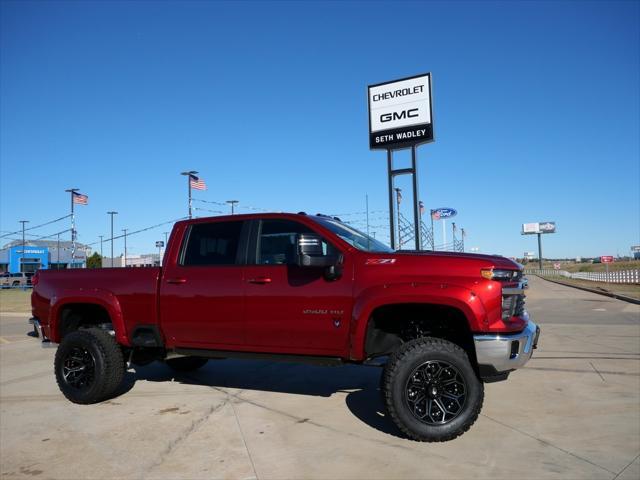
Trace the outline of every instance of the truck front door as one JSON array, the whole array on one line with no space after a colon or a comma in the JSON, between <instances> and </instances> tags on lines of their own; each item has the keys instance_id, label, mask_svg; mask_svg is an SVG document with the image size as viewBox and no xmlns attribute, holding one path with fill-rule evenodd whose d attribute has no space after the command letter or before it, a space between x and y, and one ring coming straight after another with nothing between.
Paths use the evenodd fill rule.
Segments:
<instances>
[{"instance_id":1,"label":"truck front door","mask_svg":"<svg viewBox=\"0 0 640 480\"><path fill-rule=\"evenodd\" d=\"M296 246L295 239L297 233L316 233L304 224L290 220L278 219L266 219L255 223L252 234L253 239L248 257L251 263L245 267L246 316L247 347L259 351L315 355L342 356L348 352L348 339L352 300L352 284L350 275L346 274L336 280L326 280L322 269L298 267L295 263ZM330 243L324 242L325 248L336 249ZM344 272L348 272L352 266L344 264Z\"/></svg>"}]
</instances>

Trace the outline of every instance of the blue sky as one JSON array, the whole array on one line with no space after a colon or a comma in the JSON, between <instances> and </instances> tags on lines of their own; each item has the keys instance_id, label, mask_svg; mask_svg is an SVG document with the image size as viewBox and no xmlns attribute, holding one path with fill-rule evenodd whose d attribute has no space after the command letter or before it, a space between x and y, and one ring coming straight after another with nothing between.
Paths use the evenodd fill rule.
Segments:
<instances>
[{"instance_id":1,"label":"blue sky","mask_svg":"<svg viewBox=\"0 0 640 480\"><path fill-rule=\"evenodd\" d=\"M181 170L197 169L210 188L194 197L216 203L238 198L242 213L251 207L269 210L341 213L363 212L368 194L372 229L384 239L387 203L385 152L368 150L366 85L432 71L435 142L418 148L420 196L428 209L445 206L458 209L457 223L468 231L467 246L515 257L536 249L535 236L520 236L521 222L556 220L559 233L544 237L544 256L560 257L628 254L631 244L640 244L640 2L334 2L330 3L98 2L1 2L0 7L0 234L19 229L22 218L36 225L69 213L68 187L78 187L91 198L88 206L76 208L79 240L89 244L109 235L108 210L117 210L116 229L135 230L186 215L186 183ZM128 237L130 253L152 252L165 227ZM410 182L405 177L397 182L404 190L403 214L410 218ZM63 222L29 232L43 236L69 227ZM195 201L195 207L226 211L228 207ZM364 216L356 213L343 218L362 222ZM403 167L408 156L401 153L398 165ZM124 244L117 240L114 251L121 252ZM200 217L213 213L198 209Z\"/></svg>"}]
</instances>

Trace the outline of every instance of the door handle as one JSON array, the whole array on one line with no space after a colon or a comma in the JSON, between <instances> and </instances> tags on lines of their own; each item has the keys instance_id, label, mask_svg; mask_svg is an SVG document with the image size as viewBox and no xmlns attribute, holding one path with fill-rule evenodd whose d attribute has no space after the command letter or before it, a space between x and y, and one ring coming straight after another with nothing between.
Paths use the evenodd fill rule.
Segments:
<instances>
[{"instance_id":1,"label":"door handle","mask_svg":"<svg viewBox=\"0 0 640 480\"><path fill-rule=\"evenodd\" d=\"M272 279L268 277L256 277L258 278L253 278L248 280L248 283L257 284L270 284L272 281Z\"/></svg>"},{"instance_id":2,"label":"door handle","mask_svg":"<svg viewBox=\"0 0 640 480\"><path fill-rule=\"evenodd\" d=\"M171 278L166 280L166 282L170 284L183 284L187 282L186 278Z\"/></svg>"}]
</instances>

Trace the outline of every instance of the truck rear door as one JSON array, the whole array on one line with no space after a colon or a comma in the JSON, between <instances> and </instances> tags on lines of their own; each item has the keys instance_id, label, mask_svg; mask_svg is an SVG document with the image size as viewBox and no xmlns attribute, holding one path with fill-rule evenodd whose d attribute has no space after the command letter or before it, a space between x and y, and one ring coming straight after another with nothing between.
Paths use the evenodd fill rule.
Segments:
<instances>
[{"instance_id":1,"label":"truck rear door","mask_svg":"<svg viewBox=\"0 0 640 480\"><path fill-rule=\"evenodd\" d=\"M248 223L241 221L212 221L193 223L186 228L177 261L169 261L164 268L160 291L160 318L163 331L170 345L199 348L222 349L245 344L244 321L244 276L241 246Z\"/></svg>"}]
</instances>

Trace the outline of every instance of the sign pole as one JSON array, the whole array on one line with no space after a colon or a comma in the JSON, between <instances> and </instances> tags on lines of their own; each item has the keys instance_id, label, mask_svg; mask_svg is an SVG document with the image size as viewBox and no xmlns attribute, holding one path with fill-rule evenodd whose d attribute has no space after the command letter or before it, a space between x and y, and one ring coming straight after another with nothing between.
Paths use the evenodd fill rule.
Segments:
<instances>
[{"instance_id":1,"label":"sign pole","mask_svg":"<svg viewBox=\"0 0 640 480\"><path fill-rule=\"evenodd\" d=\"M609 283L609 262L607 262L606 264L605 262L606 270L606 283Z\"/></svg>"},{"instance_id":2,"label":"sign pole","mask_svg":"<svg viewBox=\"0 0 640 480\"><path fill-rule=\"evenodd\" d=\"M541 232L539 232L537 233L538 241L539 261L539 269L542 270L543 266L542 255L541 236Z\"/></svg>"},{"instance_id":3,"label":"sign pole","mask_svg":"<svg viewBox=\"0 0 640 480\"><path fill-rule=\"evenodd\" d=\"M413 171L412 180L413 193L414 227L415 249L417 251L421 250L420 226L419 209L418 191L417 176L417 168L416 155L417 157L416 145L412 145L411 149L412 153L412 167Z\"/></svg>"},{"instance_id":4,"label":"sign pole","mask_svg":"<svg viewBox=\"0 0 640 480\"><path fill-rule=\"evenodd\" d=\"M388 177L388 185L389 205L390 227L390 245L392 249L396 249L394 228L395 227L394 212L395 211L393 197L393 177L392 150L387 148Z\"/></svg>"},{"instance_id":5,"label":"sign pole","mask_svg":"<svg viewBox=\"0 0 640 480\"><path fill-rule=\"evenodd\" d=\"M443 250L446 250L446 222L445 218L442 218L442 223L443 241Z\"/></svg>"}]
</instances>

